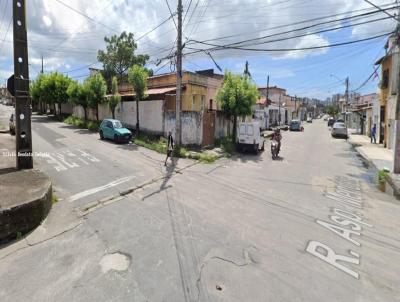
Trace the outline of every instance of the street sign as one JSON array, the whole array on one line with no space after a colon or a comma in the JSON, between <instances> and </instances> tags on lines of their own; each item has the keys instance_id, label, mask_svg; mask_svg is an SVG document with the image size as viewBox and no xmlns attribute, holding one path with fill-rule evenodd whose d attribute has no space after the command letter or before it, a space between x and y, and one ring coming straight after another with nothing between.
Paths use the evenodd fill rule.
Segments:
<instances>
[{"instance_id":1,"label":"street sign","mask_svg":"<svg viewBox=\"0 0 400 302\"><path fill-rule=\"evenodd\" d=\"M13 96L15 96L15 88L14 84L15 82L14 73L9 79L8 77L7 84L7 89L9 93Z\"/></svg>"}]
</instances>

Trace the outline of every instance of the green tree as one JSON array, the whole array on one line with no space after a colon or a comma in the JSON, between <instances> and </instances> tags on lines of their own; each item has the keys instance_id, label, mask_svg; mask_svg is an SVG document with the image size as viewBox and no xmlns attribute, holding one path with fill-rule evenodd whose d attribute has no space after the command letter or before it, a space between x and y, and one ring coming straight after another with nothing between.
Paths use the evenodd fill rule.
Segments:
<instances>
[{"instance_id":1,"label":"green tree","mask_svg":"<svg viewBox=\"0 0 400 302\"><path fill-rule=\"evenodd\" d=\"M91 76L84 81L84 90L85 88L87 94L88 106L91 108L96 109L96 120L99 121L98 110L98 105L104 102L105 97L107 88L106 82L101 74L96 74Z\"/></svg>"},{"instance_id":2,"label":"green tree","mask_svg":"<svg viewBox=\"0 0 400 302\"><path fill-rule=\"evenodd\" d=\"M118 85L117 78L115 77L113 77L112 81L112 85L111 90L112 94L108 99L108 103L110 110L111 110L113 119L115 119L115 110L116 106L120 103L121 99L121 97L118 92Z\"/></svg>"},{"instance_id":3,"label":"green tree","mask_svg":"<svg viewBox=\"0 0 400 302\"><path fill-rule=\"evenodd\" d=\"M136 105L136 135L138 135L140 130L139 123L139 102L144 100L147 96L145 93L147 89L147 82L149 75L147 70L143 67L139 65L135 65L129 68L128 76L129 82L133 87L135 95Z\"/></svg>"},{"instance_id":4,"label":"green tree","mask_svg":"<svg viewBox=\"0 0 400 302\"><path fill-rule=\"evenodd\" d=\"M256 85L252 84L247 76L235 75L229 72L226 72L224 78L224 82L222 87L218 90L217 95L217 100L221 106L221 108L229 117L233 116L233 138L232 136L233 143L236 143L237 121L237 116L244 116L252 114L252 107L256 102L259 96L259 94Z\"/></svg>"},{"instance_id":5,"label":"green tree","mask_svg":"<svg viewBox=\"0 0 400 302\"><path fill-rule=\"evenodd\" d=\"M66 76L61 74L57 72L52 72L52 73L40 76L40 86L39 91L40 95L40 99L46 103L54 106L54 114L57 114L55 108L55 104L58 104L59 110L60 115L61 113L61 108L62 104L67 102L69 98L67 91L71 79Z\"/></svg>"},{"instance_id":6,"label":"green tree","mask_svg":"<svg viewBox=\"0 0 400 302\"><path fill-rule=\"evenodd\" d=\"M325 112L333 117L336 117L339 112L339 107L335 105L330 105L325 108Z\"/></svg>"},{"instance_id":7,"label":"green tree","mask_svg":"<svg viewBox=\"0 0 400 302\"><path fill-rule=\"evenodd\" d=\"M104 40L106 43L106 50L99 50L98 53L97 58L103 65L103 75L110 84L112 77L117 76L119 82L126 80L129 68L134 65L144 66L149 58L149 55L134 55L138 45L135 42L133 33L127 33L124 31L119 36L115 35L110 37L105 37Z\"/></svg>"},{"instance_id":8,"label":"green tree","mask_svg":"<svg viewBox=\"0 0 400 302\"><path fill-rule=\"evenodd\" d=\"M29 90L31 98L33 103L39 105L39 111L43 113L44 111L44 103L42 99L43 89L43 83L45 76L44 74L39 74L35 81L30 82L30 88Z\"/></svg>"},{"instance_id":9,"label":"green tree","mask_svg":"<svg viewBox=\"0 0 400 302\"><path fill-rule=\"evenodd\" d=\"M88 95L86 87L82 84L76 81L71 81L67 91L69 97L69 101L71 104L83 106L82 107L84 110L84 116L85 122L87 119L88 97Z\"/></svg>"}]
</instances>

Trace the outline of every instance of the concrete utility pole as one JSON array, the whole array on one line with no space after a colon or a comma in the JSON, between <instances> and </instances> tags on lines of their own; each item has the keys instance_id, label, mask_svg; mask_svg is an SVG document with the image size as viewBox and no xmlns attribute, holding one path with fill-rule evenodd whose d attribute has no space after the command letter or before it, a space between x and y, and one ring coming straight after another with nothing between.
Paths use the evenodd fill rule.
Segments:
<instances>
[{"instance_id":1,"label":"concrete utility pole","mask_svg":"<svg viewBox=\"0 0 400 302\"><path fill-rule=\"evenodd\" d=\"M297 106L297 96L296 94L294 99L295 101L295 107L296 119L298 117Z\"/></svg>"},{"instance_id":2,"label":"concrete utility pole","mask_svg":"<svg viewBox=\"0 0 400 302\"><path fill-rule=\"evenodd\" d=\"M183 11L182 4L182 0L178 0L178 27L177 50L177 77L176 100L176 108L175 139L177 146L181 145L181 101L182 79L182 9Z\"/></svg>"},{"instance_id":3,"label":"concrete utility pole","mask_svg":"<svg viewBox=\"0 0 400 302\"><path fill-rule=\"evenodd\" d=\"M394 167L393 172L397 174L400 174L400 41L398 37L400 32L400 8L397 17L397 23L396 32L395 34L397 38L397 41L396 41L398 49L397 50L397 54L398 58L397 63L397 86L396 107L396 117L395 115L396 123L395 121L396 130L394 160Z\"/></svg>"},{"instance_id":4,"label":"concrete utility pole","mask_svg":"<svg viewBox=\"0 0 400 302\"><path fill-rule=\"evenodd\" d=\"M41 56L41 74L45 73L44 72L43 63L43 53Z\"/></svg>"},{"instance_id":5,"label":"concrete utility pole","mask_svg":"<svg viewBox=\"0 0 400 302\"><path fill-rule=\"evenodd\" d=\"M29 102L29 81L28 58L27 32L26 27L25 0L13 0L13 35L14 57L14 74L15 78L14 82L15 92L16 140L17 169L29 169L33 168L32 149L31 122L31 112Z\"/></svg>"},{"instance_id":6,"label":"concrete utility pole","mask_svg":"<svg viewBox=\"0 0 400 302\"><path fill-rule=\"evenodd\" d=\"M266 96L266 103L268 107L269 90L269 74L267 77L267 81Z\"/></svg>"},{"instance_id":7,"label":"concrete utility pole","mask_svg":"<svg viewBox=\"0 0 400 302\"><path fill-rule=\"evenodd\" d=\"M349 98L349 77L346 77L345 84L346 88L345 93L345 115L344 117L345 125L348 126L347 123L347 109Z\"/></svg>"},{"instance_id":8,"label":"concrete utility pole","mask_svg":"<svg viewBox=\"0 0 400 302\"><path fill-rule=\"evenodd\" d=\"M278 124L281 125L281 94L279 94L279 104L278 119Z\"/></svg>"}]
</instances>

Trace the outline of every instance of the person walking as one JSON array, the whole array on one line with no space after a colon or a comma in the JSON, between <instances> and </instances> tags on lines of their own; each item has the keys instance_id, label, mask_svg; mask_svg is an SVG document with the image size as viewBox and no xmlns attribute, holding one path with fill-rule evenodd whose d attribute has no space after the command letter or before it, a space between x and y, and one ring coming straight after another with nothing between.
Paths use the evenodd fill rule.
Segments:
<instances>
[{"instance_id":1,"label":"person walking","mask_svg":"<svg viewBox=\"0 0 400 302\"><path fill-rule=\"evenodd\" d=\"M173 150L174 146L174 142L171 131L169 131L167 141L167 154L164 165L166 166L167 165L167 161L170 156L171 160L172 161Z\"/></svg>"},{"instance_id":2,"label":"person walking","mask_svg":"<svg viewBox=\"0 0 400 302\"><path fill-rule=\"evenodd\" d=\"M371 130L371 143L377 144L376 143L376 124L374 124Z\"/></svg>"}]
</instances>

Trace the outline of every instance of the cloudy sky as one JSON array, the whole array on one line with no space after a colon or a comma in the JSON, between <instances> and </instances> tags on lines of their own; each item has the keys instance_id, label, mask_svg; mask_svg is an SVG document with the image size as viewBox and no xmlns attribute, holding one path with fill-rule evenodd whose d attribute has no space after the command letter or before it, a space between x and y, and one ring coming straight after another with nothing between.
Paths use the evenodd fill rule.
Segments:
<instances>
[{"instance_id":1,"label":"cloudy sky","mask_svg":"<svg viewBox=\"0 0 400 302\"><path fill-rule=\"evenodd\" d=\"M357 89L373 71L375 61L384 54L385 34L394 30L397 22L362 0L183 0L185 56L184 68L191 71L210 68L218 69L206 51L195 51L210 49L210 54L222 69L242 73L247 59L253 80L260 86L265 86L269 74L271 84L286 88L288 93L293 95L323 98L344 91L343 78L350 76L350 89ZM33 80L41 68L41 56L43 55L45 72L57 70L79 80L88 75L88 66L101 67L96 61L97 50L106 47L102 38L125 31L133 32L138 40L138 53L147 53L151 57L149 66L159 73L171 71L174 67L168 59L161 60L170 54L176 40L176 29L168 8L166 0L27 0L27 6L30 76ZM0 84L13 73L12 56L12 0L0 0ZM288 51L292 49L323 46L377 37L381 37L349 45L302 51ZM361 88L359 92L364 93L375 92L378 79L374 79ZM371 0L382 8L393 8L398 4L391 0ZM173 13L177 10L177 0L167 0ZM395 14L398 9L391 9L388 13ZM161 59L159 66L153 64ZM166 19L167 21L151 32Z\"/></svg>"}]
</instances>

